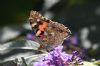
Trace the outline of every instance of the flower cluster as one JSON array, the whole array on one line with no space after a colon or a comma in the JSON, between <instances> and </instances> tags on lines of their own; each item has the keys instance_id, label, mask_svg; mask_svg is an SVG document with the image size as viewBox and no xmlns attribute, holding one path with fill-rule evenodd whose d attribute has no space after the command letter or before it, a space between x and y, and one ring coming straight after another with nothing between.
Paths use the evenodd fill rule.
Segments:
<instances>
[{"instance_id":1,"label":"flower cluster","mask_svg":"<svg viewBox=\"0 0 100 66\"><path fill-rule=\"evenodd\" d=\"M63 46L59 46L57 47L46 56L44 57L40 60L39 61L39 62L34 63L33 66L76 66L77 64L77 66L81 64L83 63L81 63L82 61L80 57L78 52L76 51L75 51L71 54L67 54L66 52L62 51Z\"/></svg>"}]
</instances>

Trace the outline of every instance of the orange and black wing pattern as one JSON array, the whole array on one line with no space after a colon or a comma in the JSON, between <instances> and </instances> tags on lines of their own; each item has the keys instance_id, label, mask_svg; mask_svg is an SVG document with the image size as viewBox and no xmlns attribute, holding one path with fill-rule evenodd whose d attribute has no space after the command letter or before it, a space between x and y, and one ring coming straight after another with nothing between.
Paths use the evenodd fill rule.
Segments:
<instances>
[{"instance_id":1,"label":"orange and black wing pattern","mask_svg":"<svg viewBox=\"0 0 100 66\"><path fill-rule=\"evenodd\" d=\"M35 32L35 36L40 40L42 44L39 45L43 45L46 50L51 50L55 48L57 46L62 44L64 40L65 39L70 36L71 32L68 27L67 27L60 23L56 22L55 22L44 17L38 12L36 11L31 11L30 14L29 21L32 28L33 29L31 30Z\"/></svg>"}]
</instances>

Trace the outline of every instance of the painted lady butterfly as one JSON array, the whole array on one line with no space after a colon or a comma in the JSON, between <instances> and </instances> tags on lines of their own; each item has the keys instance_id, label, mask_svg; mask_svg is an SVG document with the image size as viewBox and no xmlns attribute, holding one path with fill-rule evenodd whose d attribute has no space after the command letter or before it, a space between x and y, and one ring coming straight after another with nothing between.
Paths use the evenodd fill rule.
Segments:
<instances>
[{"instance_id":1,"label":"painted lady butterfly","mask_svg":"<svg viewBox=\"0 0 100 66\"><path fill-rule=\"evenodd\" d=\"M63 24L56 22L55 22L44 17L39 13L36 11L31 11L30 14L29 21L32 28L32 31L36 33L35 34L36 38L41 46L40 48L43 48L49 51L52 50L57 46L62 44L65 38L66 39L69 35L70 37L71 31L67 28L69 27L65 27Z\"/></svg>"}]
</instances>

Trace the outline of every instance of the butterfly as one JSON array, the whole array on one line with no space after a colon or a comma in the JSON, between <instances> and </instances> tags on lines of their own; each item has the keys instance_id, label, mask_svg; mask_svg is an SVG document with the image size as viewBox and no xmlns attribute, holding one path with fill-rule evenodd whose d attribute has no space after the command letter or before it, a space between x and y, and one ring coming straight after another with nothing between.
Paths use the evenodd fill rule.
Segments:
<instances>
[{"instance_id":1,"label":"butterfly","mask_svg":"<svg viewBox=\"0 0 100 66\"><path fill-rule=\"evenodd\" d=\"M36 40L39 40L37 41L40 45L40 49L41 48L45 49L49 51L54 49L56 47L60 45L62 45L63 41L72 34L71 33L71 32L68 27L67 27L60 23L53 21L42 16L39 12L31 10L33 11L30 12L29 21L29 22L32 28L32 30L35 34Z\"/></svg>"}]
</instances>

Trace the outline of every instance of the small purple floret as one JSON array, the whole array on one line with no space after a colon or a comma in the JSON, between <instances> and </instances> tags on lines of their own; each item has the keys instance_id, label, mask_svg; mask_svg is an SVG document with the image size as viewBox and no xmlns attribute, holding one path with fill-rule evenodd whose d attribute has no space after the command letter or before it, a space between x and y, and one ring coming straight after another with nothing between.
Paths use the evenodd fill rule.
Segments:
<instances>
[{"instance_id":1,"label":"small purple floret","mask_svg":"<svg viewBox=\"0 0 100 66\"><path fill-rule=\"evenodd\" d=\"M34 39L34 35L32 33L28 33L26 36L27 39L29 40L33 40Z\"/></svg>"}]
</instances>

